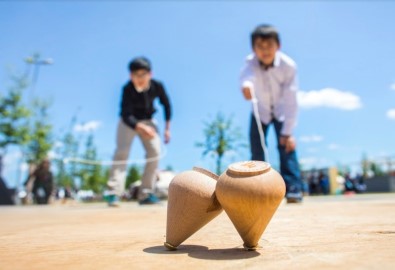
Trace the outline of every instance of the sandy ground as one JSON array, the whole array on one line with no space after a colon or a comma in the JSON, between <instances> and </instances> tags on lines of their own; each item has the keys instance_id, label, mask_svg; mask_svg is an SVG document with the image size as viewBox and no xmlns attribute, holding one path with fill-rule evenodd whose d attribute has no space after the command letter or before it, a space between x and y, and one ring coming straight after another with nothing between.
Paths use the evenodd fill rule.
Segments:
<instances>
[{"instance_id":1,"label":"sandy ground","mask_svg":"<svg viewBox=\"0 0 395 270\"><path fill-rule=\"evenodd\" d=\"M166 202L158 206L140 206L135 203L125 203L119 208L108 208L104 203L86 204L80 203L58 204L47 206L0 207L0 269L205 269L390 269L395 269L395 194L315 197L306 198L302 205L281 205L262 237L260 242L261 248L256 251L243 251L241 239L227 216L223 213L183 243L178 251L168 251L163 247L166 227Z\"/></svg>"}]
</instances>

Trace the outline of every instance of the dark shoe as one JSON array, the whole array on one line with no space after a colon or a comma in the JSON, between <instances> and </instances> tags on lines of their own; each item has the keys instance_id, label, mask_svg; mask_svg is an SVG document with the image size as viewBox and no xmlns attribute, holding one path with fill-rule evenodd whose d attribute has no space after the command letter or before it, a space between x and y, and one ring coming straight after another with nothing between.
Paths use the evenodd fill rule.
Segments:
<instances>
[{"instance_id":1,"label":"dark shoe","mask_svg":"<svg viewBox=\"0 0 395 270\"><path fill-rule=\"evenodd\" d=\"M287 203L302 203L302 198L287 198Z\"/></svg>"},{"instance_id":2,"label":"dark shoe","mask_svg":"<svg viewBox=\"0 0 395 270\"><path fill-rule=\"evenodd\" d=\"M147 205L160 204L160 201L158 197L153 194L150 193L145 199L139 201L139 204L142 205Z\"/></svg>"},{"instance_id":3,"label":"dark shoe","mask_svg":"<svg viewBox=\"0 0 395 270\"><path fill-rule=\"evenodd\" d=\"M287 203L301 203L303 199L303 194L300 192L296 192L298 193L287 193L286 195Z\"/></svg>"}]
</instances>

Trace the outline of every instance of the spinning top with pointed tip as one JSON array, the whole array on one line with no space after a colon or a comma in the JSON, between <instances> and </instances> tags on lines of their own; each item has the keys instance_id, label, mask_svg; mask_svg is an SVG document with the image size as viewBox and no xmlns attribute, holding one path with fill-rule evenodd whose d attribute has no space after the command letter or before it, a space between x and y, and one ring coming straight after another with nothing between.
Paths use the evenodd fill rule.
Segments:
<instances>
[{"instance_id":1,"label":"spinning top with pointed tip","mask_svg":"<svg viewBox=\"0 0 395 270\"><path fill-rule=\"evenodd\" d=\"M258 246L259 240L285 195L285 184L281 175L271 168L270 164L262 161L245 161L231 164L225 172L218 178L216 189L216 193L218 200L236 228L239 234L243 240L245 249L250 250L255 250Z\"/></svg>"},{"instance_id":2,"label":"spinning top with pointed tip","mask_svg":"<svg viewBox=\"0 0 395 270\"><path fill-rule=\"evenodd\" d=\"M216 199L215 190L216 184L218 179L218 175L201 168L194 167L193 170L183 172L175 176L169 185L168 198L167 218L166 241L164 244L169 250L175 250L180 244L222 212L222 208Z\"/></svg>"}]
</instances>

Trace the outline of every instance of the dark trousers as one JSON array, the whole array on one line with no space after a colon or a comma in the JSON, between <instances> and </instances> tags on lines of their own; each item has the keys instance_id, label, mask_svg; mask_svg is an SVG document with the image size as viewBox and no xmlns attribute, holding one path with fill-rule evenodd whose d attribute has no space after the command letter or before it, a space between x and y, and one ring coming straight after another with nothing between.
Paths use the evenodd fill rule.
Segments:
<instances>
[{"instance_id":1,"label":"dark trousers","mask_svg":"<svg viewBox=\"0 0 395 270\"><path fill-rule=\"evenodd\" d=\"M281 130L283 125L283 123L273 119L270 123L266 125L262 123L262 127L265 135L265 143L267 146L267 134L269 126L273 124L275 130L277 141L277 147L279 152L280 160L280 172L284 180L286 185L287 195L292 194L294 195L302 192L302 183L298 160L295 150L286 154L285 147L280 145ZM251 117L250 130L250 145L252 157L252 160L256 160L265 161L265 157L261 142L256 120L253 114Z\"/></svg>"}]
</instances>

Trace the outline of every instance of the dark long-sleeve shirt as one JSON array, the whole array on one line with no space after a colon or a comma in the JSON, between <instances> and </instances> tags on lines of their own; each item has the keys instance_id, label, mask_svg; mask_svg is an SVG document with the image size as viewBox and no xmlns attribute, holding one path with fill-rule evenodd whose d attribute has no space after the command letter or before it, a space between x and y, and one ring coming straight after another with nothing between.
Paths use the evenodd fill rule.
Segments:
<instances>
[{"instance_id":1,"label":"dark long-sleeve shirt","mask_svg":"<svg viewBox=\"0 0 395 270\"><path fill-rule=\"evenodd\" d=\"M171 119L171 107L169 99L162 83L156 80L151 80L149 89L145 91L141 92L137 92L132 82L130 81L123 87L123 91L121 105L121 110L120 115L124 123L134 129L135 129L136 125L140 120L144 120L151 119L156 110L153 103L155 98L159 98L160 102L164 108L165 120L168 121Z\"/></svg>"}]
</instances>

